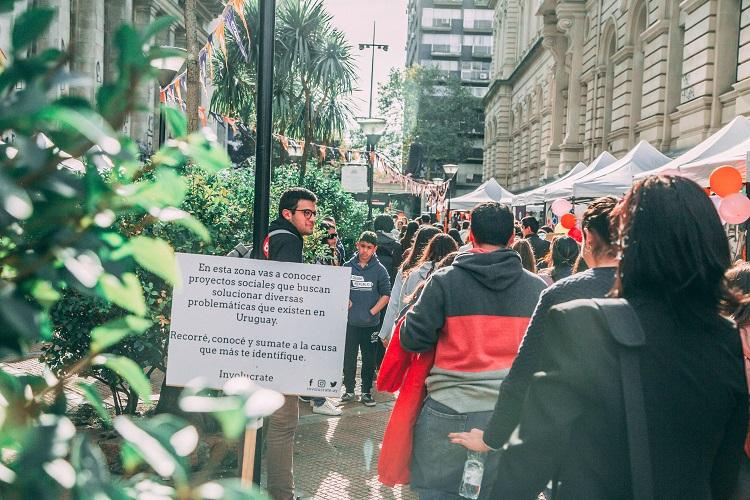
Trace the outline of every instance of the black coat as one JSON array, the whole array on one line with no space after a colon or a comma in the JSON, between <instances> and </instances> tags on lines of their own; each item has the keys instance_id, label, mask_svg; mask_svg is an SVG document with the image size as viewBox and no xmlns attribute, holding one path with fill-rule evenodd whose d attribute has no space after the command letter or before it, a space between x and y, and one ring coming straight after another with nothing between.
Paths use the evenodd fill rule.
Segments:
<instances>
[{"instance_id":1,"label":"black coat","mask_svg":"<svg viewBox=\"0 0 750 500\"><path fill-rule=\"evenodd\" d=\"M618 346L612 337L581 327L594 313L594 306L588 300L578 300L551 308L545 339L546 373L539 374L530 387L519 424L502 453L492 498L517 500L534 499L552 477L557 477L560 485L555 500L590 499L632 499L625 418L622 401ZM640 357L653 474L655 499L719 500L729 498L736 481L748 419L747 392L739 334L733 324L717 317L712 322L677 316L667 305L653 298L631 299L646 334L646 345Z\"/></svg>"},{"instance_id":2,"label":"black coat","mask_svg":"<svg viewBox=\"0 0 750 500\"><path fill-rule=\"evenodd\" d=\"M403 248L399 242L389 234L382 231L377 231L377 247L376 254L380 262L387 270L391 284L393 286L398 269L401 265L402 261Z\"/></svg>"},{"instance_id":3,"label":"black coat","mask_svg":"<svg viewBox=\"0 0 750 500\"><path fill-rule=\"evenodd\" d=\"M286 262L303 263L303 240L300 234L292 223L281 217L280 217L271 222L269 229L269 233L278 230L285 230L289 232L285 232L279 233L269 238L269 255L268 260Z\"/></svg>"},{"instance_id":4,"label":"black coat","mask_svg":"<svg viewBox=\"0 0 750 500\"><path fill-rule=\"evenodd\" d=\"M536 234L532 233L525 238L530 244L534 253L535 258L537 261L545 258L550 249L550 242L543 240Z\"/></svg>"}]
</instances>

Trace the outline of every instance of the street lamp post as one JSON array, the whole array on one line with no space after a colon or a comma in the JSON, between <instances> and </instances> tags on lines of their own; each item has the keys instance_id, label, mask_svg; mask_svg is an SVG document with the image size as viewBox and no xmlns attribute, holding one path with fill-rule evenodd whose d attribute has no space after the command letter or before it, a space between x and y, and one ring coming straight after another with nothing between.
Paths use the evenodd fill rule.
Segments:
<instances>
[{"instance_id":1,"label":"street lamp post","mask_svg":"<svg viewBox=\"0 0 750 500\"><path fill-rule=\"evenodd\" d=\"M386 125L386 119L369 117L367 118L358 118L357 121L367 139L367 159L368 193L367 197L368 211L368 221L372 221L372 202L374 183L374 166L371 153L375 151L375 148L385 129Z\"/></svg>"},{"instance_id":2,"label":"street lamp post","mask_svg":"<svg viewBox=\"0 0 750 500\"><path fill-rule=\"evenodd\" d=\"M373 34L371 43L359 43L359 50L370 48L372 52L371 57L371 68L370 83L369 106L368 118L372 118L373 91L374 85L374 71L375 49L380 49L387 53L389 46L386 44L380 44L375 42L376 26L375 22L373 22Z\"/></svg>"},{"instance_id":3,"label":"street lamp post","mask_svg":"<svg viewBox=\"0 0 750 500\"><path fill-rule=\"evenodd\" d=\"M446 225L446 231L450 229L450 223L451 201L451 184L459 168L457 164L444 164L443 169L445 173L448 177L448 181L447 192L448 200L445 227Z\"/></svg>"}]
</instances>

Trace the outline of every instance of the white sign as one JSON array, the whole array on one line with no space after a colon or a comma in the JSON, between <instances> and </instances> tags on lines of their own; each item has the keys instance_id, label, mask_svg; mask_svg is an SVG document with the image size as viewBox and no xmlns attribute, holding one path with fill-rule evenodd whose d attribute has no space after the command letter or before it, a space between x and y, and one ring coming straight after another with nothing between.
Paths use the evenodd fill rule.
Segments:
<instances>
[{"instance_id":1,"label":"white sign","mask_svg":"<svg viewBox=\"0 0 750 500\"><path fill-rule=\"evenodd\" d=\"M342 188L346 191L352 193L362 193L368 191L368 174L366 165L346 165L341 168L341 178Z\"/></svg>"},{"instance_id":2,"label":"white sign","mask_svg":"<svg viewBox=\"0 0 750 500\"><path fill-rule=\"evenodd\" d=\"M174 289L166 377L168 385L183 386L196 377L203 377L210 387L219 389L232 377L247 377L263 386L283 393L316 396L336 396L340 395L348 308L350 268L178 253L177 259L182 277L182 286Z\"/></svg>"}]
</instances>

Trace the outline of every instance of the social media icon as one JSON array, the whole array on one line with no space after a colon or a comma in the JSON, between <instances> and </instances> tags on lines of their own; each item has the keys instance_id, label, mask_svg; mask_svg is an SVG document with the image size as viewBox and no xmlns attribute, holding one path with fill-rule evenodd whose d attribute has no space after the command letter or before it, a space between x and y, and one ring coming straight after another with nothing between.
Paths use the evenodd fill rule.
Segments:
<instances>
[{"instance_id":1,"label":"social media icon","mask_svg":"<svg viewBox=\"0 0 750 500\"><path fill-rule=\"evenodd\" d=\"M318 382L318 387L321 388L325 388L326 386L326 381L322 379L319 379Z\"/></svg>"},{"instance_id":2,"label":"social media icon","mask_svg":"<svg viewBox=\"0 0 750 500\"><path fill-rule=\"evenodd\" d=\"M338 382L334 381L330 383L331 388L336 388L334 387L338 384L336 383Z\"/></svg>"}]
</instances>

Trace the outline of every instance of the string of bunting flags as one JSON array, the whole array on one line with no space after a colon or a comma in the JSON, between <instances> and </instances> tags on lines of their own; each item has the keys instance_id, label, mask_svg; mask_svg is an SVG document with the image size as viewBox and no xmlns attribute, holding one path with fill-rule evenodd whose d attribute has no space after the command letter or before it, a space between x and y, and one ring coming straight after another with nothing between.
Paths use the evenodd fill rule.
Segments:
<instances>
[{"instance_id":1,"label":"string of bunting flags","mask_svg":"<svg viewBox=\"0 0 750 500\"><path fill-rule=\"evenodd\" d=\"M447 182L437 183L412 178L411 174L404 174L396 167L396 163L381 152L350 149L342 146L334 147L322 144L312 143L312 148L324 162L327 158L334 160L339 158L346 162L359 162L363 155L370 154L370 160L376 170L385 174L389 182L400 184L403 189L415 195L424 196L430 205L444 204L448 186ZM239 42L238 47L245 61L249 63L250 45L250 30L244 15L244 5L246 0L228 0L215 28L209 35L206 43L199 53L200 82L204 92L208 95L208 78L214 79L213 67L210 63L216 50L220 50L226 62L227 54L225 29L229 31L234 39L241 43L242 38L238 20L247 34L248 47ZM175 105L184 111L188 108L182 94L187 92L187 73L182 71L170 83L160 89L160 102L164 104ZM202 128L207 126L209 117L220 123L225 123L232 129L233 133L254 131L238 119L218 114L199 105L198 113ZM273 136L288 153L291 147L300 154L304 147L304 141L295 140L279 134Z\"/></svg>"}]
</instances>

